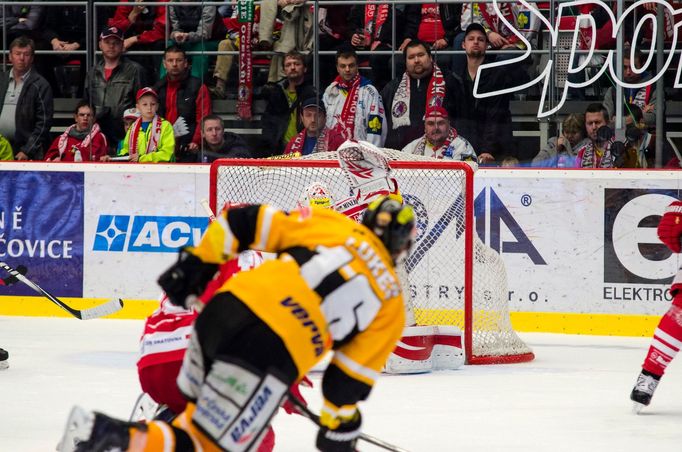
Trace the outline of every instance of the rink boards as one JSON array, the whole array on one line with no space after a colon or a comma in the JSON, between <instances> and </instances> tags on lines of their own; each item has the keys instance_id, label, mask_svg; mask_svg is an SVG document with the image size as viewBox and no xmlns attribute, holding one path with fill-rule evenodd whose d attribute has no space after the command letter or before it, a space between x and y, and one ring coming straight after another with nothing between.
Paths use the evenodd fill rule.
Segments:
<instances>
[{"instance_id":1,"label":"rink boards","mask_svg":"<svg viewBox=\"0 0 682 452\"><path fill-rule=\"evenodd\" d=\"M666 288L680 265L678 256L672 254L656 239L656 224L663 209L680 194L679 172L663 171L502 170L488 169L476 172L475 193L476 230L482 241L501 253L507 269L512 320L517 330L595 334L648 335L671 300ZM209 166L197 165L155 165L3 163L0 169L0 260L29 267L28 276L52 293L83 309L107 298L121 297L126 303L118 318L142 318L155 309L159 291L155 282L160 272L175 260L178 247L195 244L209 223L199 201L209 196ZM63 315L48 301L35 297L25 286L0 287L0 315ZM432 298L449 293L448 287L415 287Z\"/></svg>"}]
</instances>

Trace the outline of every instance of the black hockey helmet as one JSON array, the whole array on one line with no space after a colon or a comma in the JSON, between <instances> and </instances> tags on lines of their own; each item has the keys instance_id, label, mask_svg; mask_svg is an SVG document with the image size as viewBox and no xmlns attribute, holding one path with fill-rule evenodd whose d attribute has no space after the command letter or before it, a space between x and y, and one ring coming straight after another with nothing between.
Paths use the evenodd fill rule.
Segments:
<instances>
[{"instance_id":1,"label":"black hockey helmet","mask_svg":"<svg viewBox=\"0 0 682 452\"><path fill-rule=\"evenodd\" d=\"M383 196L370 203L363 216L362 223L364 225L375 233L385 245L395 262L396 262L408 252L412 244L415 228L415 216L412 207L408 205L402 205L398 196L394 195Z\"/></svg>"}]
</instances>

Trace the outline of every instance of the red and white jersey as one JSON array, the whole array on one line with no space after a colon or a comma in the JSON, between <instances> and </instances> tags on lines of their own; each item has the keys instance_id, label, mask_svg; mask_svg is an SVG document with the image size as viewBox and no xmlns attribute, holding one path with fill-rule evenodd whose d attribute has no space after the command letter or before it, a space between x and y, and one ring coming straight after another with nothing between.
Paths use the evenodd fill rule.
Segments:
<instances>
[{"instance_id":1,"label":"red and white jersey","mask_svg":"<svg viewBox=\"0 0 682 452\"><path fill-rule=\"evenodd\" d=\"M159 308L147 318L140 343L140 357L137 364L140 369L149 366L174 361L181 361L187 348L193 323L199 313L194 309L187 309L177 306L170 302L164 294L161 300ZM217 275L207 286L203 294L199 298L204 304L210 300L217 289L236 273L252 269L260 265L265 259L269 258L268 253L262 253L258 251L247 250L222 265Z\"/></svg>"}]
</instances>

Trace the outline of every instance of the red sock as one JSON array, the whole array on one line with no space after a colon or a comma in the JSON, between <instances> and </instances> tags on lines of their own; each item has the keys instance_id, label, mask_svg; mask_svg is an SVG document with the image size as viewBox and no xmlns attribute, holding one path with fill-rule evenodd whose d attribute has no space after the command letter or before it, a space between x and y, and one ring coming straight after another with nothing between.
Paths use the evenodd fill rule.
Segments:
<instances>
[{"instance_id":1,"label":"red sock","mask_svg":"<svg viewBox=\"0 0 682 452\"><path fill-rule=\"evenodd\" d=\"M666 368L682 347L682 306L682 293L676 297L671 307L661 319L653 337L652 342L643 365L643 369L655 375L660 376L664 374Z\"/></svg>"}]
</instances>

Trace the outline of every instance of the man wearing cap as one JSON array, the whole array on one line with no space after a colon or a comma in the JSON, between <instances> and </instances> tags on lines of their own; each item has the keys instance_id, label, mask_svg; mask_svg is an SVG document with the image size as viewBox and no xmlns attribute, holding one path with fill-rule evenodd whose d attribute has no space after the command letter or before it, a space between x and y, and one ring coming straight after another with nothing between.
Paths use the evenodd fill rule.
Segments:
<instances>
[{"instance_id":1,"label":"man wearing cap","mask_svg":"<svg viewBox=\"0 0 682 452\"><path fill-rule=\"evenodd\" d=\"M97 109L97 121L110 144L118 143L123 137L125 133L123 128L122 115L125 110L135 106L135 94L143 85L143 70L139 65L122 56L123 52L123 31L116 27L110 27L101 32L99 39L99 48L102 52L102 59L89 71L84 92L85 98Z\"/></svg>"},{"instance_id":2,"label":"man wearing cap","mask_svg":"<svg viewBox=\"0 0 682 452\"><path fill-rule=\"evenodd\" d=\"M327 145L328 131L325 126L326 120L326 112L324 104L320 99L313 97L303 100L301 107L301 121L303 125L304 129L290 140L284 152L284 155L308 155L312 153L325 151L329 150Z\"/></svg>"},{"instance_id":3,"label":"man wearing cap","mask_svg":"<svg viewBox=\"0 0 682 452\"><path fill-rule=\"evenodd\" d=\"M517 151L512 134L512 127L509 94L498 95L484 98L476 98L473 93L479 66L484 62L488 43L485 29L479 23L473 23L467 27L462 47L465 51L467 63L460 72L452 74L454 82L452 99L457 99L450 106L455 127L458 132L469 139L478 156L479 163L488 164L499 164L507 156L516 157ZM481 72L478 88L478 93L489 93L508 87L515 86L514 67L506 66L502 68L487 68Z\"/></svg>"},{"instance_id":4,"label":"man wearing cap","mask_svg":"<svg viewBox=\"0 0 682 452\"><path fill-rule=\"evenodd\" d=\"M412 39L405 47L403 51L406 67L406 71L387 84L382 91L383 104L388 108L387 121L388 136L385 143L385 147L396 149L402 149L410 142L424 135L424 116L427 106L441 106L447 108L450 91L451 79L447 73L443 73L433 61L429 44L417 39Z\"/></svg>"},{"instance_id":5,"label":"man wearing cap","mask_svg":"<svg viewBox=\"0 0 682 452\"><path fill-rule=\"evenodd\" d=\"M448 112L442 107L427 107L424 121L425 135L413 141L403 148L402 151L414 154L441 159L449 159L461 161L476 161L476 154L470 143L464 138L458 134L454 127L451 127Z\"/></svg>"},{"instance_id":6,"label":"man wearing cap","mask_svg":"<svg viewBox=\"0 0 682 452\"><path fill-rule=\"evenodd\" d=\"M200 158L199 152L201 144L201 129L200 125L203 117L212 113L212 107L209 91L199 78L191 75L188 69L189 65L185 51L176 45L172 45L164 51L163 65L166 70L166 76L154 86L159 96L159 115L168 120L174 127L176 138L176 161L189 163L198 162Z\"/></svg>"},{"instance_id":7,"label":"man wearing cap","mask_svg":"<svg viewBox=\"0 0 682 452\"><path fill-rule=\"evenodd\" d=\"M35 46L32 39L22 36L12 41L9 47L9 59L12 66L11 70L0 75L0 98L2 102L0 106L0 134L9 140L16 160L42 160L49 143L53 112L53 94L49 84L33 67Z\"/></svg>"},{"instance_id":8,"label":"man wearing cap","mask_svg":"<svg viewBox=\"0 0 682 452\"><path fill-rule=\"evenodd\" d=\"M149 163L170 162L174 160L175 140L172 125L157 114L158 104L158 95L151 87L146 87L139 90L136 95L136 108L140 113L140 117L131 125L126 134L122 147L119 152L120 156L128 155L131 162Z\"/></svg>"},{"instance_id":9,"label":"man wearing cap","mask_svg":"<svg viewBox=\"0 0 682 452\"><path fill-rule=\"evenodd\" d=\"M336 64L338 75L332 84L326 88L323 98L326 110L326 125L330 133L327 150L334 151L345 141L350 139L366 141L382 148L386 139L386 116L381 96L370 80L359 74L357 54L351 49L340 49L336 55Z\"/></svg>"}]
</instances>

